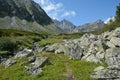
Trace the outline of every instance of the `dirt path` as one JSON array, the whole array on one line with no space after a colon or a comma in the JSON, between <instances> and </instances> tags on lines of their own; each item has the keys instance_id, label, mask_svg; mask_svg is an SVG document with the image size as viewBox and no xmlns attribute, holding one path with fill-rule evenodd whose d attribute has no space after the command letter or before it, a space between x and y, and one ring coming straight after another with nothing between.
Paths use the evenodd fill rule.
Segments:
<instances>
[{"instance_id":1,"label":"dirt path","mask_svg":"<svg viewBox=\"0 0 120 80\"><path fill-rule=\"evenodd\" d=\"M74 75L72 73L72 69L71 71L69 64L68 66L68 61L65 61L65 67L67 75L67 80L74 80Z\"/></svg>"}]
</instances>

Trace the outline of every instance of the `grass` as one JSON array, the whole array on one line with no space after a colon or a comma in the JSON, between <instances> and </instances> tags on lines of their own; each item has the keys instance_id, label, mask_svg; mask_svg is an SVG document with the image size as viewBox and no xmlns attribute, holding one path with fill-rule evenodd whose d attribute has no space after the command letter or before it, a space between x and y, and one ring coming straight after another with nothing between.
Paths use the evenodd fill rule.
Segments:
<instances>
[{"instance_id":1,"label":"grass","mask_svg":"<svg viewBox=\"0 0 120 80\"><path fill-rule=\"evenodd\" d=\"M0 42L3 43L2 39L3 41L4 37L7 41L6 42L4 41L4 44L6 43L7 45L8 43L7 44L8 40L10 42L9 40L12 40L12 42L15 41L19 48L18 49L21 47L22 48L32 48L32 46L33 42L37 42L48 37L48 34L46 33L40 32L42 33L35 33L27 31L23 31L11 29L0 29ZM8 49L4 50L4 51L8 51L6 50ZM4 45L2 45L4 46L6 45ZM15 48L14 46L13 48Z\"/></svg>"},{"instance_id":2,"label":"grass","mask_svg":"<svg viewBox=\"0 0 120 80\"><path fill-rule=\"evenodd\" d=\"M57 54L45 52L41 52L43 53L38 53L37 56L47 56L49 59L49 63L48 63L42 68L43 72L39 74L34 76L28 75L26 74L25 70L24 65L19 65L28 59L25 58L21 59L17 59L17 64L14 65L6 69L3 68L3 65L0 64L0 80L67 80L67 73L65 65L65 62L67 62L67 64L71 70L73 75L74 75L75 79L76 80L95 80L90 77L90 74L93 72L94 68L95 68L101 65L106 66L106 64L102 64L98 63L99 64L84 61L76 60L69 60L68 57L63 54ZM25 65L27 65L26 63Z\"/></svg>"},{"instance_id":3,"label":"grass","mask_svg":"<svg viewBox=\"0 0 120 80\"><path fill-rule=\"evenodd\" d=\"M21 36L36 36L45 37L49 35L49 34L43 32L37 33L28 31L24 31L13 29L0 29L0 37L5 37L3 36L7 37L5 36L9 37L8 36L12 37Z\"/></svg>"},{"instance_id":4,"label":"grass","mask_svg":"<svg viewBox=\"0 0 120 80\"><path fill-rule=\"evenodd\" d=\"M51 38L47 38L49 39L44 39L39 42L40 47L41 46L45 46L49 44L50 45L51 44L63 42L63 39Z\"/></svg>"},{"instance_id":5,"label":"grass","mask_svg":"<svg viewBox=\"0 0 120 80\"><path fill-rule=\"evenodd\" d=\"M24 67L24 66L19 65L22 63L22 62L28 60L25 58L21 59L17 59L17 61L18 63L6 69L4 68L2 64L0 64L0 80L32 80L33 77L26 74Z\"/></svg>"},{"instance_id":6,"label":"grass","mask_svg":"<svg viewBox=\"0 0 120 80\"><path fill-rule=\"evenodd\" d=\"M75 79L76 80L96 80L92 78L91 79L90 74L92 74L93 73L95 68L101 65L103 66L107 66L106 65L104 62L103 64L97 63L98 64L95 63L83 61L77 60L70 60L69 62L69 66L70 66L73 72Z\"/></svg>"},{"instance_id":7,"label":"grass","mask_svg":"<svg viewBox=\"0 0 120 80\"><path fill-rule=\"evenodd\" d=\"M43 73L39 75L38 74L36 80L40 80L38 79L43 80L66 80L65 70L64 61L68 59L64 54L56 54L56 55L52 53L43 53L42 56L47 56L48 57L50 62L49 63L49 64L44 67L43 68Z\"/></svg>"},{"instance_id":8,"label":"grass","mask_svg":"<svg viewBox=\"0 0 120 80\"><path fill-rule=\"evenodd\" d=\"M28 60L25 58L21 59L17 59L17 63L14 65L6 69L4 69L4 67L1 63L0 66L0 80L68 80L67 77L66 65L65 64L67 61L67 64L71 70L73 75L74 75L75 79L76 80L95 80L91 78L90 75L93 72L94 68L95 68L101 65L106 66L106 64L102 64L98 63L99 64L84 61L76 60L69 60L68 57L63 54L57 54L45 52L41 52L43 53L38 53L37 56L47 56L49 59L49 63L45 65L42 69L43 69L43 72L39 74L34 76L28 75L26 74L24 66L29 64L27 64L19 65L25 62ZM73 39L80 38L84 33L65 34L60 34L55 36L51 36L51 37L46 34L33 33L29 32L19 31L4 30L0 30L0 33L3 33L0 36L2 37L0 38L7 37L8 37L15 40L19 45L21 48L21 45L24 49L26 47L30 48L32 47L32 43L36 41L40 41L39 44L40 46L44 46L48 44L51 44L63 42L64 39ZM3 53L3 51L0 52ZM46 38L48 39L43 39Z\"/></svg>"},{"instance_id":9,"label":"grass","mask_svg":"<svg viewBox=\"0 0 120 80\"><path fill-rule=\"evenodd\" d=\"M59 43L63 42L64 39L74 39L79 38L85 33L76 33L66 34L63 33L49 37L46 39L41 40L39 43L40 46L45 46L49 44Z\"/></svg>"}]
</instances>

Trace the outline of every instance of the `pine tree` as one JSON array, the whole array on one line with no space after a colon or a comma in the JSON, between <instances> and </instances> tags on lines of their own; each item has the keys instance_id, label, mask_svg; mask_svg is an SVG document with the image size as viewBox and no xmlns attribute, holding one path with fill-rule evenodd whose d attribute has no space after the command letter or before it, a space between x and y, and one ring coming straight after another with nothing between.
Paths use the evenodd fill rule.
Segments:
<instances>
[{"instance_id":1,"label":"pine tree","mask_svg":"<svg viewBox=\"0 0 120 80\"><path fill-rule=\"evenodd\" d=\"M117 7L115 19L117 23L120 23L120 2L119 5Z\"/></svg>"}]
</instances>

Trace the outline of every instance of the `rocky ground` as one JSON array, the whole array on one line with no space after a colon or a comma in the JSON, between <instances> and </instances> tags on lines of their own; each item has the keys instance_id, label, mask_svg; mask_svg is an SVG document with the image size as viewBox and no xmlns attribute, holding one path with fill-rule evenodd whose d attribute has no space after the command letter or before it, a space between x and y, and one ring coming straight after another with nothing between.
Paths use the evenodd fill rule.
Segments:
<instances>
[{"instance_id":1,"label":"rocky ground","mask_svg":"<svg viewBox=\"0 0 120 80\"><path fill-rule=\"evenodd\" d=\"M56 54L63 53L68 56L69 56L70 59L76 59L85 60L90 62L101 63L105 61L108 65L108 67L107 68L101 67L97 67L99 68L95 69L95 73L91 74L91 77L99 79L103 79L107 80L105 79L114 80L112 79L119 80L120 78L120 28L118 28L112 31L108 31L104 33L100 34L102 35L86 34L81 37L82 38L77 39L69 40L71 39L66 40L65 39L63 43L54 43L56 44L46 46L44 50L50 52L48 51L53 52Z\"/></svg>"},{"instance_id":2,"label":"rocky ground","mask_svg":"<svg viewBox=\"0 0 120 80\"><path fill-rule=\"evenodd\" d=\"M26 66L24 66L27 74L34 75L38 74L42 72L42 67L49 62L49 61L48 57L39 56L38 57L36 53L45 51L48 52L54 52L54 54L60 54L62 53L68 56L70 60L71 59L76 59L83 60L91 62L98 63L106 62L108 65L108 67L106 68L102 66L97 67L91 75L91 77L96 79L111 80L120 80L120 28L118 28L112 31L108 31L100 35L88 34L84 34L81 38L75 39L68 39L63 41L65 42L60 43L56 43L52 45L48 45L44 47L40 47L39 48L38 43L34 43L33 48L34 49L24 49L20 51L17 52L15 56L11 57L8 59L1 58L0 60L1 64L2 64L7 68L17 63L16 58L26 58L29 60L26 62L24 62L20 65L29 64ZM74 75L73 75L71 70L69 66L67 65L67 61L64 62L66 68L67 76L68 80L74 80Z\"/></svg>"}]
</instances>

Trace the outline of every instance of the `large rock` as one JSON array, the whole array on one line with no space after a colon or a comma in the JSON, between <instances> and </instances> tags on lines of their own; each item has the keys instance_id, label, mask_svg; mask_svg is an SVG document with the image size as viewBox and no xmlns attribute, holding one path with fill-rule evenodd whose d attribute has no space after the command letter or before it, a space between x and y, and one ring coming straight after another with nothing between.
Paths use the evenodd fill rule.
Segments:
<instances>
[{"instance_id":1,"label":"large rock","mask_svg":"<svg viewBox=\"0 0 120 80\"><path fill-rule=\"evenodd\" d=\"M113 65L115 66L110 66L106 68L102 67L100 67L96 68L94 73L92 74L91 75L92 78L94 78L102 80L120 80L120 65Z\"/></svg>"},{"instance_id":2,"label":"large rock","mask_svg":"<svg viewBox=\"0 0 120 80\"><path fill-rule=\"evenodd\" d=\"M34 42L32 47L32 51L35 53L38 52L42 52L43 51L45 47L40 47L38 42Z\"/></svg>"},{"instance_id":3,"label":"large rock","mask_svg":"<svg viewBox=\"0 0 120 80\"><path fill-rule=\"evenodd\" d=\"M35 56L31 56L28 58L28 62L31 63L35 61L36 59L36 57Z\"/></svg>"},{"instance_id":4,"label":"large rock","mask_svg":"<svg viewBox=\"0 0 120 80\"><path fill-rule=\"evenodd\" d=\"M120 47L120 38L116 37L112 37L108 43L106 44L110 47Z\"/></svg>"},{"instance_id":5,"label":"large rock","mask_svg":"<svg viewBox=\"0 0 120 80\"><path fill-rule=\"evenodd\" d=\"M32 64L31 66L25 66L25 67L27 74L35 75L38 74L42 72L42 70L41 67L43 67L48 62L48 57L36 57L36 58L34 56L33 57L30 57L30 62L32 62L31 64ZM35 60L34 60L35 59ZM34 62L33 62L34 61Z\"/></svg>"},{"instance_id":6,"label":"large rock","mask_svg":"<svg viewBox=\"0 0 120 80\"><path fill-rule=\"evenodd\" d=\"M36 57L36 59L34 63L34 66L32 66L36 68L43 67L45 64L46 63L48 62L48 57Z\"/></svg>"},{"instance_id":7,"label":"large rock","mask_svg":"<svg viewBox=\"0 0 120 80\"><path fill-rule=\"evenodd\" d=\"M42 71L42 69L40 68L36 68L25 66L25 67L27 74L34 75L40 74Z\"/></svg>"},{"instance_id":8,"label":"large rock","mask_svg":"<svg viewBox=\"0 0 120 80\"><path fill-rule=\"evenodd\" d=\"M31 55L32 55L32 50L30 49L25 49L23 50L18 52L15 56L15 58L20 58L27 57Z\"/></svg>"},{"instance_id":9,"label":"large rock","mask_svg":"<svg viewBox=\"0 0 120 80\"><path fill-rule=\"evenodd\" d=\"M59 46L55 51L56 54L64 53L64 46L65 48L64 44L60 43L62 44L57 45Z\"/></svg>"},{"instance_id":10,"label":"large rock","mask_svg":"<svg viewBox=\"0 0 120 80\"><path fill-rule=\"evenodd\" d=\"M82 60L85 60L91 62L96 62L94 63L102 62L93 54L89 54L85 55L83 58L82 56Z\"/></svg>"},{"instance_id":11,"label":"large rock","mask_svg":"<svg viewBox=\"0 0 120 80\"><path fill-rule=\"evenodd\" d=\"M101 62L104 58L104 54L105 54L101 40L97 40L99 41L94 41L94 42L90 44L90 46L88 50L84 50L84 56L82 58L83 60L87 60L88 61L98 63L96 62Z\"/></svg>"},{"instance_id":12,"label":"large rock","mask_svg":"<svg viewBox=\"0 0 120 80\"><path fill-rule=\"evenodd\" d=\"M109 66L114 65L120 64L120 49L118 48L111 48L107 50L106 49L105 60Z\"/></svg>"},{"instance_id":13,"label":"large rock","mask_svg":"<svg viewBox=\"0 0 120 80\"><path fill-rule=\"evenodd\" d=\"M76 45L73 41L69 41L71 42L66 43L64 49L64 54L68 55L70 58L79 59L81 59L83 54L83 50L77 43Z\"/></svg>"},{"instance_id":14,"label":"large rock","mask_svg":"<svg viewBox=\"0 0 120 80\"><path fill-rule=\"evenodd\" d=\"M83 48L87 47L93 42L97 40L97 36L92 34L85 34L79 39L81 39L80 42L81 47Z\"/></svg>"},{"instance_id":15,"label":"large rock","mask_svg":"<svg viewBox=\"0 0 120 80\"><path fill-rule=\"evenodd\" d=\"M56 43L52 45L47 45L45 50L48 52L53 52L57 49L59 48L59 43Z\"/></svg>"},{"instance_id":16,"label":"large rock","mask_svg":"<svg viewBox=\"0 0 120 80\"><path fill-rule=\"evenodd\" d=\"M5 68L11 67L10 66L15 64L16 62L16 60L11 59L7 59L9 60L5 61L5 63L3 63L5 66Z\"/></svg>"}]
</instances>

